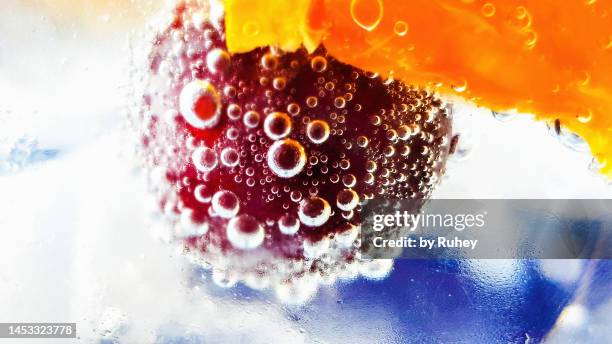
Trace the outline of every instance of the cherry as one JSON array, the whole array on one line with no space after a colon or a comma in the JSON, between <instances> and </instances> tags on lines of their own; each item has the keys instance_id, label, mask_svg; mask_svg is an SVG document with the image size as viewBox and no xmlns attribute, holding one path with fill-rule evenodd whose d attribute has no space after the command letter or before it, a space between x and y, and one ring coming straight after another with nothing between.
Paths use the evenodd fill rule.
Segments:
<instances>
[{"instance_id":1,"label":"cherry","mask_svg":"<svg viewBox=\"0 0 612 344\"><path fill-rule=\"evenodd\" d=\"M387 80L338 61L321 47L311 54L303 50L283 52L273 48L260 48L247 53L229 55L226 49L222 22L212 20L201 22L193 20L202 9L182 5L176 8L171 25L159 33L152 48L141 117L144 155L149 169L163 176L157 189L160 205L175 229L175 233L192 257L213 267L215 273L224 275L222 280L245 281L250 285L260 287L271 283L280 295L287 295L287 288L343 276L354 276L362 265L370 264L361 271L372 276L372 266L390 266L365 262L359 258L359 232L361 202L375 198L400 198L427 199L441 176L450 147L450 118L441 101L428 91L415 88L396 80Z\"/></svg>"}]
</instances>

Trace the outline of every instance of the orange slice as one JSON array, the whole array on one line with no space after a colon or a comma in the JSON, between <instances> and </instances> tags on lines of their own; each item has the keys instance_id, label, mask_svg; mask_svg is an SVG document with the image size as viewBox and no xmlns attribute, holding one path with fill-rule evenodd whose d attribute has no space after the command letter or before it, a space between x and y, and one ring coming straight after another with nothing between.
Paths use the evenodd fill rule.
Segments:
<instances>
[{"instance_id":1,"label":"orange slice","mask_svg":"<svg viewBox=\"0 0 612 344\"><path fill-rule=\"evenodd\" d=\"M302 44L311 51L322 42L332 55L344 62L386 76L391 75L418 86L433 89L445 95L456 96L496 111L513 111L535 114L538 119L553 121L559 119L561 124L580 135L589 143L593 155L598 158L603 173L612 178L612 0L549 1L537 0L510 0L490 1L468 0L300 0L288 1L266 0L225 0L227 41L230 52L244 52L259 46L275 45L287 50L297 49Z\"/></svg>"}]
</instances>

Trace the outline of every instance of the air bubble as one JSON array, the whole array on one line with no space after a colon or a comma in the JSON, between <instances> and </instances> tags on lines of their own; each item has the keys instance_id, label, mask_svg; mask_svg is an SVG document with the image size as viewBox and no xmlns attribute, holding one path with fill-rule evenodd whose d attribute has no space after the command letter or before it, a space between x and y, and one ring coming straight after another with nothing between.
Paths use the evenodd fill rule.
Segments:
<instances>
[{"instance_id":1,"label":"air bubble","mask_svg":"<svg viewBox=\"0 0 612 344\"><path fill-rule=\"evenodd\" d=\"M233 247L245 250L253 249L259 247L263 242L265 238L265 230L257 220L253 216L244 214L233 218L228 222L226 231L228 240L229 240Z\"/></svg>"},{"instance_id":2,"label":"air bubble","mask_svg":"<svg viewBox=\"0 0 612 344\"><path fill-rule=\"evenodd\" d=\"M309 123L307 127L307 135L310 141L316 144L320 144L324 142L329 138L330 132L330 128L328 123L322 120L314 120Z\"/></svg>"},{"instance_id":3,"label":"air bubble","mask_svg":"<svg viewBox=\"0 0 612 344\"><path fill-rule=\"evenodd\" d=\"M181 114L186 121L195 128L202 129L214 127L219 121L220 115L220 97L212 84L204 80L196 80L187 84L182 90L179 97L179 106Z\"/></svg>"},{"instance_id":4,"label":"air bubble","mask_svg":"<svg viewBox=\"0 0 612 344\"><path fill-rule=\"evenodd\" d=\"M395 22L393 30L395 34L401 37L406 35L408 31L408 24L404 21L400 21L402 20Z\"/></svg>"},{"instance_id":5,"label":"air bubble","mask_svg":"<svg viewBox=\"0 0 612 344\"><path fill-rule=\"evenodd\" d=\"M341 97L336 97L334 100L334 105L335 107L340 109L345 107L346 103L346 102L345 98Z\"/></svg>"},{"instance_id":6,"label":"air bubble","mask_svg":"<svg viewBox=\"0 0 612 344\"><path fill-rule=\"evenodd\" d=\"M306 161L306 154L302 145L297 141L290 139L284 139L273 143L268 150L267 157L268 166L269 166L273 173L282 178L290 178L300 173L304 168Z\"/></svg>"},{"instance_id":7,"label":"air bubble","mask_svg":"<svg viewBox=\"0 0 612 344\"><path fill-rule=\"evenodd\" d=\"M287 106L287 110L289 114L293 116L297 116L300 112L300 106L296 103L291 103Z\"/></svg>"},{"instance_id":8,"label":"air bubble","mask_svg":"<svg viewBox=\"0 0 612 344\"><path fill-rule=\"evenodd\" d=\"M492 17L495 15L496 11L496 9L494 5L490 3L486 3L481 7L481 11L482 15L488 18Z\"/></svg>"},{"instance_id":9,"label":"air bubble","mask_svg":"<svg viewBox=\"0 0 612 344\"><path fill-rule=\"evenodd\" d=\"M286 86L286 79L283 77L276 77L278 78L274 78L273 81L272 86L273 84L274 89L279 90L283 90Z\"/></svg>"},{"instance_id":10,"label":"air bubble","mask_svg":"<svg viewBox=\"0 0 612 344\"><path fill-rule=\"evenodd\" d=\"M194 196L196 200L202 203L206 203L210 202L213 194L212 190L206 185L202 184L203 185L198 185L194 190Z\"/></svg>"},{"instance_id":11,"label":"air bubble","mask_svg":"<svg viewBox=\"0 0 612 344\"><path fill-rule=\"evenodd\" d=\"M206 64L208 69L213 73L221 72L227 70L230 64L230 57L228 53L224 50L218 48L214 48L208 53L206 57Z\"/></svg>"},{"instance_id":12,"label":"air bubble","mask_svg":"<svg viewBox=\"0 0 612 344\"><path fill-rule=\"evenodd\" d=\"M184 209L181 214L180 221L180 233L175 234L183 238L194 237L198 237L203 235L207 233L209 229L208 223L198 223L193 221L193 209Z\"/></svg>"},{"instance_id":13,"label":"air bubble","mask_svg":"<svg viewBox=\"0 0 612 344\"><path fill-rule=\"evenodd\" d=\"M259 124L260 119L260 115L258 112L254 111L247 111L243 117L243 121L244 125L248 128L256 128Z\"/></svg>"},{"instance_id":14,"label":"air bubble","mask_svg":"<svg viewBox=\"0 0 612 344\"><path fill-rule=\"evenodd\" d=\"M289 116L285 113L281 112L273 112L266 117L264 121L264 131L269 138L273 140L277 140L281 139L285 137L290 134L291 128L291 120Z\"/></svg>"},{"instance_id":15,"label":"air bubble","mask_svg":"<svg viewBox=\"0 0 612 344\"><path fill-rule=\"evenodd\" d=\"M213 196L211 203L213 209L218 216L225 218L233 218L238 213L239 209L239 199L233 192L225 190L216 192Z\"/></svg>"},{"instance_id":16,"label":"air bubble","mask_svg":"<svg viewBox=\"0 0 612 344\"><path fill-rule=\"evenodd\" d=\"M278 225L280 232L286 235L294 235L299 230L300 224L299 220L296 216L288 214L284 214L280 219L279 218Z\"/></svg>"},{"instance_id":17,"label":"air bubble","mask_svg":"<svg viewBox=\"0 0 612 344\"><path fill-rule=\"evenodd\" d=\"M324 57L320 56L317 56L311 59L311 66L312 70L318 73L320 73L326 70L327 66L327 61Z\"/></svg>"},{"instance_id":18,"label":"air bubble","mask_svg":"<svg viewBox=\"0 0 612 344\"><path fill-rule=\"evenodd\" d=\"M278 65L278 58L271 53L265 53L261 59L261 64L263 68L270 70L276 69Z\"/></svg>"},{"instance_id":19,"label":"air bubble","mask_svg":"<svg viewBox=\"0 0 612 344\"><path fill-rule=\"evenodd\" d=\"M350 211L354 209L357 205L359 201L359 197L355 191L351 189L344 189L339 191L336 198L338 208L344 211Z\"/></svg>"},{"instance_id":20,"label":"air bubble","mask_svg":"<svg viewBox=\"0 0 612 344\"><path fill-rule=\"evenodd\" d=\"M317 107L318 101L317 97L311 96L306 99L306 105L311 108Z\"/></svg>"},{"instance_id":21,"label":"air bubble","mask_svg":"<svg viewBox=\"0 0 612 344\"><path fill-rule=\"evenodd\" d=\"M367 31L373 31L380 23L382 19L384 11L383 0L352 0L350 4L350 13L353 20L358 26Z\"/></svg>"},{"instance_id":22,"label":"air bubble","mask_svg":"<svg viewBox=\"0 0 612 344\"><path fill-rule=\"evenodd\" d=\"M215 151L207 147L203 146L204 147L199 147L194 150L191 157L194 164L197 170L203 172L208 172L212 170L217 166L218 160Z\"/></svg>"},{"instance_id":23,"label":"air bubble","mask_svg":"<svg viewBox=\"0 0 612 344\"><path fill-rule=\"evenodd\" d=\"M239 105L235 104L229 104L229 105L227 108L227 113L228 117L232 120L237 120L241 117L242 113L242 109Z\"/></svg>"},{"instance_id":24,"label":"air bubble","mask_svg":"<svg viewBox=\"0 0 612 344\"><path fill-rule=\"evenodd\" d=\"M311 227L317 227L322 225L327 222L331 214L331 208L328 202L324 199L320 197L311 197L303 200L300 204L298 214L301 222L305 225Z\"/></svg>"},{"instance_id":25,"label":"air bubble","mask_svg":"<svg viewBox=\"0 0 612 344\"><path fill-rule=\"evenodd\" d=\"M364 148L365 148L368 146L369 142L368 138L365 136L359 136L356 141L358 146Z\"/></svg>"},{"instance_id":26,"label":"air bubble","mask_svg":"<svg viewBox=\"0 0 612 344\"><path fill-rule=\"evenodd\" d=\"M229 147L225 147L221 152L220 156L222 164L228 167L234 167L238 165L239 161L239 155L235 148Z\"/></svg>"}]
</instances>

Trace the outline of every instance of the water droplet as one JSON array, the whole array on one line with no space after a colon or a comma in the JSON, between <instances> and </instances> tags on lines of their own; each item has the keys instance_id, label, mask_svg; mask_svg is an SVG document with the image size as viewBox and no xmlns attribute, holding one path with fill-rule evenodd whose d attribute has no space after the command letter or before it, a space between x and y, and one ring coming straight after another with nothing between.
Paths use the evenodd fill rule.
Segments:
<instances>
[{"instance_id":1,"label":"water droplet","mask_svg":"<svg viewBox=\"0 0 612 344\"><path fill-rule=\"evenodd\" d=\"M226 231L227 237L233 247L245 250L257 248L262 244L265 238L265 230L257 220L253 216L244 214L233 218L228 222Z\"/></svg>"},{"instance_id":2,"label":"water droplet","mask_svg":"<svg viewBox=\"0 0 612 344\"><path fill-rule=\"evenodd\" d=\"M215 88L208 81L202 80L195 80L185 85L179 96L179 108L182 116L190 125L196 128L201 129L214 127L219 121L220 115L220 97Z\"/></svg>"},{"instance_id":3,"label":"water droplet","mask_svg":"<svg viewBox=\"0 0 612 344\"><path fill-rule=\"evenodd\" d=\"M297 141L290 139L283 139L285 140L280 140L273 143L268 150L267 157L268 166L269 166L273 173L282 178L290 178L300 173L303 169L306 163L306 154L302 145Z\"/></svg>"}]
</instances>

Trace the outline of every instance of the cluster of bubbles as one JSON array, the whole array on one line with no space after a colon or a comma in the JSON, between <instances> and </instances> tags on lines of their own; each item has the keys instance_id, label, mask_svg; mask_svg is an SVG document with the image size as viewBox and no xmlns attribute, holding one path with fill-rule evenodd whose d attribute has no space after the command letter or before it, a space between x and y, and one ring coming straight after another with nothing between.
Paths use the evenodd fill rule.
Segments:
<instances>
[{"instance_id":1,"label":"cluster of bubbles","mask_svg":"<svg viewBox=\"0 0 612 344\"><path fill-rule=\"evenodd\" d=\"M221 21L196 21L206 6L196 1L177 8L171 23L156 39L150 59L150 70L140 119L146 163L149 167L153 187L167 220L191 258L213 269L213 279L221 286L231 286L240 280L254 288L274 287L278 296L288 302L302 302L312 294L320 283L331 283L338 278L354 278L360 274L372 278L383 278L391 268L391 261L360 259L360 210L363 202L376 197L427 198L443 171L450 144L448 115L443 104L429 92L394 81L383 81L378 75L360 71L336 61L321 48L311 56L304 51L286 53L270 48L232 56L226 51Z\"/></svg>"}]
</instances>

